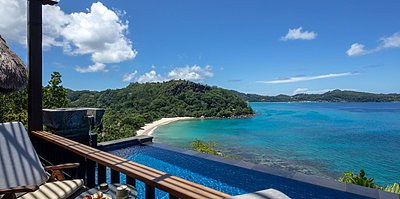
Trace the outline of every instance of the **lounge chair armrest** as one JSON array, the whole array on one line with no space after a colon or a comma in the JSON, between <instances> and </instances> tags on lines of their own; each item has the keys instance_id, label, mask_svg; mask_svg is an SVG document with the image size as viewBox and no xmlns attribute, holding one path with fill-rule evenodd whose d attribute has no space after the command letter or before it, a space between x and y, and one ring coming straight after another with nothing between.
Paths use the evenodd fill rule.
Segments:
<instances>
[{"instance_id":1,"label":"lounge chair armrest","mask_svg":"<svg viewBox=\"0 0 400 199\"><path fill-rule=\"evenodd\" d=\"M78 163L66 163L68 164L63 164L57 165L47 166L43 168L47 171L51 171L51 174L48 181L51 182L55 181L56 180L61 181L65 179L64 175L61 170L64 169L68 169L77 168L81 165Z\"/></svg>"},{"instance_id":2,"label":"lounge chair armrest","mask_svg":"<svg viewBox=\"0 0 400 199\"><path fill-rule=\"evenodd\" d=\"M64 164L57 165L47 166L43 168L47 171L52 170L70 169L73 168L77 168L81 165L78 163L68 163Z\"/></svg>"},{"instance_id":3,"label":"lounge chair armrest","mask_svg":"<svg viewBox=\"0 0 400 199\"><path fill-rule=\"evenodd\" d=\"M39 187L38 185L29 185L25 186L20 186L8 188L2 189L0 189L0 194L6 194L22 192L31 192L35 191L40 188Z\"/></svg>"}]
</instances>

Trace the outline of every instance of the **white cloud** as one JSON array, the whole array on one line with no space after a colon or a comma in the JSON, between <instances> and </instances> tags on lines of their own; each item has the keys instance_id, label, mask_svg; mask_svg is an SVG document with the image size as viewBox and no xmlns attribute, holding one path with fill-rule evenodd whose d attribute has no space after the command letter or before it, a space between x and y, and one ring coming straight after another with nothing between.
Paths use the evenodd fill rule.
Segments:
<instances>
[{"instance_id":1,"label":"white cloud","mask_svg":"<svg viewBox=\"0 0 400 199\"><path fill-rule=\"evenodd\" d=\"M367 53L368 53L365 49L364 50L365 46L361 44L357 43L355 43L351 45L350 49L347 50L346 53L348 56L358 56L363 55Z\"/></svg>"},{"instance_id":2,"label":"white cloud","mask_svg":"<svg viewBox=\"0 0 400 199\"><path fill-rule=\"evenodd\" d=\"M380 39L380 43L378 47L376 48L378 49L393 48L400 48L400 32L397 32L392 35L388 37L383 37Z\"/></svg>"},{"instance_id":3,"label":"white cloud","mask_svg":"<svg viewBox=\"0 0 400 199\"><path fill-rule=\"evenodd\" d=\"M81 73L85 73L102 72L108 72L108 69L107 69L105 64L101 63L96 63L93 65L91 65L87 67L82 67L78 66L74 69L78 72Z\"/></svg>"},{"instance_id":4,"label":"white cloud","mask_svg":"<svg viewBox=\"0 0 400 199\"><path fill-rule=\"evenodd\" d=\"M171 79L181 79L188 80L192 81L205 79L205 78L214 76L211 70L211 66L208 65L204 67L203 68L197 65L196 65L189 67L190 66L176 68L168 73L168 77Z\"/></svg>"},{"instance_id":5,"label":"white cloud","mask_svg":"<svg viewBox=\"0 0 400 199\"><path fill-rule=\"evenodd\" d=\"M128 21L123 21L119 18L125 13L122 11L113 11L105 6L100 2L92 4L90 8L85 12L78 12L67 14L58 6L43 6L43 45L44 49L48 49L52 47L61 47L68 55L87 55L91 56L91 60L97 65L111 63L117 63L128 60L134 59L137 53L133 48L133 44L126 36L128 32ZM0 31L5 39L17 42L26 46L26 16L27 4L26 0L13 0L15 1L0 0L0 11L1 15L0 22Z\"/></svg>"},{"instance_id":6,"label":"white cloud","mask_svg":"<svg viewBox=\"0 0 400 199\"><path fill-rule=\"evenodd\" d=\"M27 0L15 0L11 1L7 0L0 0L0 11L1 15L0 20L0 33L5 40L17 42L25 46L26 46L26 34L27 28L26 24L27 12L26 14L27 8Z\"/></svg>"},{"instance_id":7,"label":"white cloud","mask_svg":"<svg viewBox=\"0 0 400 199\"><path fill-rule=\"evenodd\" d=\"M316 38L318 34L312 31L302 31L302 27L298 27L300 28L289 29L287 34L281 38L282 41L293 40L312 40Z\"/></svg>"},{"instance_id":8,"label":"white cloud","mask_svg":"<svg viewBox=\"0 0 400 199\"><path fill-rule=\"evenodd\" d=\"M42 44L45 50L49 49L53 46L59 47L63 47L66 41L63 41L62 37L62 32L65 26L69 24L70 20L68 16L62 11L60 7L56 6L52 6L46 5L47 6L43 6L43 40Z\"/></svg>"},{"instance_id":9,"label":"white cloud","mask_svg":"<svg viewBox=\"0 0 400 199\"><path fill-rule=\"evenodd\" d=\"M212 67L208 65L201 67L197 65L192 65L194 66L177 67L167 73L167 75L162 75L158 73L157 72L154 68L151 71L144 74L136 78L137 72L136 70L134 73L126 74L123 77L123 81L132 81L132 80L140 83L153 82L161 82L165 81L181 79L184 80L195 81L202 80L211 77L213 77Z\"/></svg>"},{"instance_id":10,"label":"white cloud","mask_svg":"<svg viewBox=\"0 0 400 199\"><path fill-rule=\"evenodd\" d=\"M169 80L163 77L154 70L153 70L151 71L147 73L146 73L138 78L137 82L141 83L154 82L161 82Z\"/></svg>"},{"instance_id":11,"label":"white cloud","mask_svg":"<svg viewBox=\"0 0 400 199\"><path fill-rule=\"evenodd\" d=\"M300 94L321 94L331 91L336 90L339 88L331 89L325 89L315 90L311 90L307 88L297 88L293 93L293 95ZM356 89L338 89L343 91L345 90L348 91L353 91Z\"/></svg>"},{"instance_id":12,"label":"white cloud","mask_svg":"<svg viewBox=\"0 0 400 199\"><path fill-rule=\"evenodd\" d=\"M392 35L387 37L381 37L383 38L379 39L379 43L378 46L372 49L368 50L366 50L364 45L363 44L355 43L351 45L350 49L347 50L346 53L349 56L358 56L372 53L380 51L385 49L392 48L400 48L400 32L397 32Z\"/></svg>"},{"instance_id":13,"label":"white cloud","mask_svg":"<svg viewBox=\"0 0 400 199\"><path fill-rule=\"evenodd\" d=\"M88 13L83 12L70 14L69 17L70 22L62 30L61 34L65 39L66 43L64 49L65 50L73 54L91 54L92 59L94 62L107 63L116 63L127 60L132 59L136 56L136 52L132 48L132 44L130 40L124 36L128 28L128 22L124 22L120 20L118 15L113 11L109 9L99 2L93 3Z\"/></svg>"},{"instance_id":14,"label":"white cloud","mask_svg":"<svg viewBox=\"0 0 400 199\"><path fill-rule=\"evenodd\" d=\"M294 92L293 90L293 95L304 93L306 93L308 90L308 88L297 88L297 90L296 88Z\"/></svg>"},{"instance_id":15,"label":"white cloud","mask_svg":"<svg viewBox=\"0 0 400 199\"><path fill-rule=\"evenodd\" d=\"M136 76L138 72L137 71L136 69L135 71L131 73L127 73L123 75L123 80L121 81L125 82L129 82L133 80Z\"/></svg>"},{"instance_id":16,"label":"white cloud","mask_svg":"<svg viewBox=\"0 0 400 199\"><path fill-rule=\"evenodd\" d=\"M258 83L279 84L282 83L290 83L297 82L314 80L321 79L338 77L354 75L357 75L358 73L347 72L345 73L338 73L322 75L312 76L298 76L281 79L266 81L258 81Z\"/></svg>"}]
</instances>

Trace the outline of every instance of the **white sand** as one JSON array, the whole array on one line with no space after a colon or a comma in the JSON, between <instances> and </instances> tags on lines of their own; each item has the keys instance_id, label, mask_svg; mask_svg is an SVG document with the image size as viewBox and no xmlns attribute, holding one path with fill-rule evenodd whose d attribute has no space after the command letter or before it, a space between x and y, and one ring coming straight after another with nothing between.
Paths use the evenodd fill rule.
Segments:
<instances>
[{"instance_id":1,"label":"white sand","mask_svg":"<svg viewBox=\"0 0 400 199\"><path fill-rule=\"evenodd\" d=\"M176 121L182 120L195 119L192 117L175 117L173 118L163 118L159 120L152 122L154 123L145 124L141 129L136 132L138 136L139 135L151 135L157 127L170 123Z\"/></svg>"}]
</instances>

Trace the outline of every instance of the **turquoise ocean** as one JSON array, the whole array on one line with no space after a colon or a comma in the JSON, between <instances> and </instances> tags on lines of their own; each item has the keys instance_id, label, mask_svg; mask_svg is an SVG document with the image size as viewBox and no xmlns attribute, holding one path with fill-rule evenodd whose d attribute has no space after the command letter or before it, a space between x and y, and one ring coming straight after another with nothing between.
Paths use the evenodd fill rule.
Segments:
<instances>
[{"instance_id":1,"label":"turquoise ocean","mask_svg":"<svg viewBox=\"0 0 400 199\"><path fill-rule=\"evenodd\" d=\"M400 103L249 103L256 113L255 117L239 119L198 119L174 122L157 128L154 133L155 142L181 147L188 148L191 141L198 139L204 141L216 142L218 150L224 153L233 155L243 160L295 172L316 175L328 178L336 179L345 171L358 171L363 168L369 177L373 177L378 185L385 185L400 181Z\"/></svg>"}]
</instances>

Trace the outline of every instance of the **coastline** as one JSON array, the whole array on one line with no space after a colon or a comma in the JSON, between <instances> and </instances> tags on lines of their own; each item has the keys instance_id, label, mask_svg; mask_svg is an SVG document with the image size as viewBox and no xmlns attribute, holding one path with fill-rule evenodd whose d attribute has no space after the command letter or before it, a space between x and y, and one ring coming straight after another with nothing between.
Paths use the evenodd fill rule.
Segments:
<instances>
[{"instance_id":1,"label":"coastline","mask_svg":"<svg viewBox=\"0 0 400 199\"><path fill-rule=\"evenodd\" d=\"M159 120L155 121L151 123L145 124L145 126L141 127L141 129L136 132L136 136L145 135L151 135L154 131L156 129L160 126L168 124L172 122L185 120L198 119L236 119L252 117L256 115L257 114L249 114L247 115L242 116L222 117L179 117L163 118Z\"/></svg>"},{"instance_id":2,"label":"coastline","mask_svg":"<svg viewBox=\"0 0 400 199\"><path fill-rule=\"evenodd\" d=\"M184 120L196 119L193 117L174 117L172 118L163 118L161 119L148 124L145 124L145 126L141 127L141 129L136 132L136 136L145 135L151 135L154 131L154 130L160 126L168 124L172 122Z\"/></svg>"}]
</instances>

